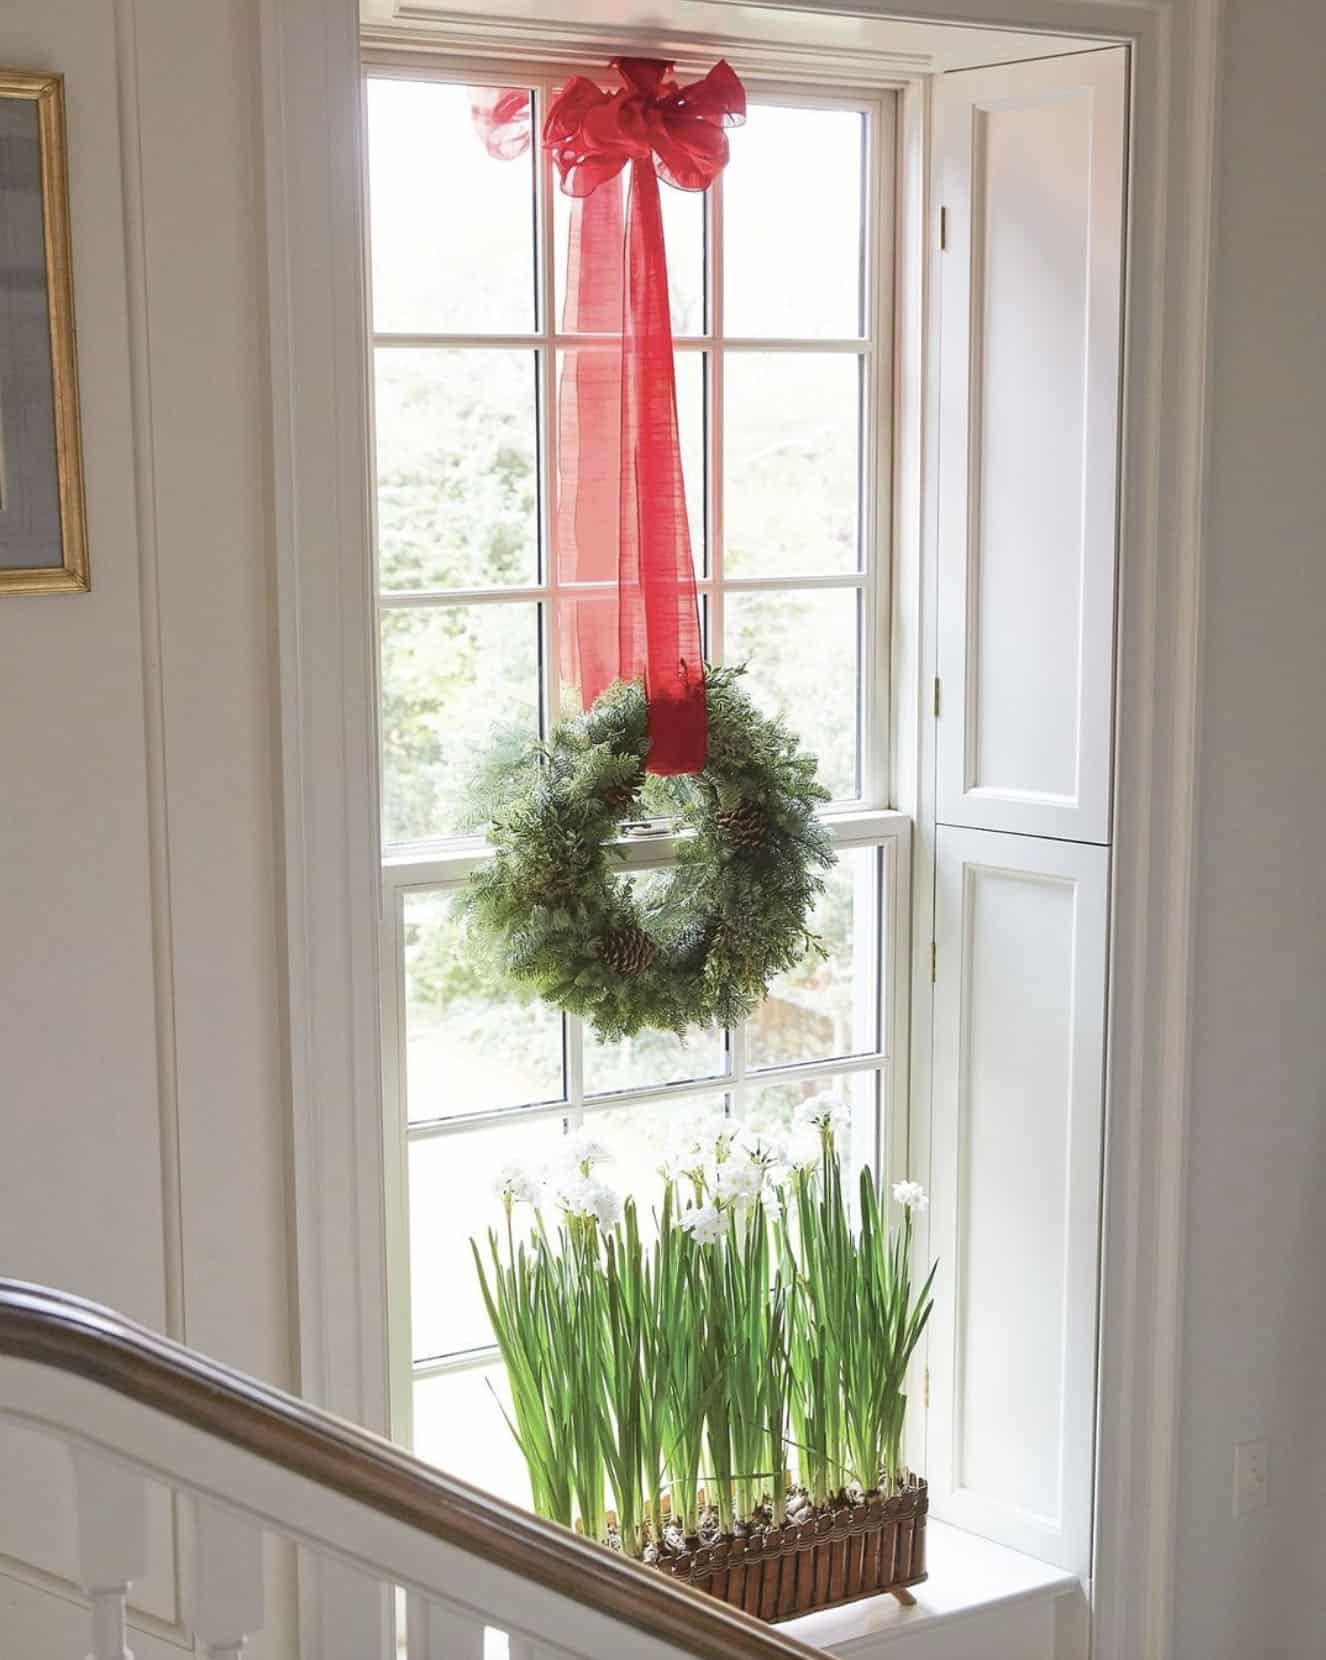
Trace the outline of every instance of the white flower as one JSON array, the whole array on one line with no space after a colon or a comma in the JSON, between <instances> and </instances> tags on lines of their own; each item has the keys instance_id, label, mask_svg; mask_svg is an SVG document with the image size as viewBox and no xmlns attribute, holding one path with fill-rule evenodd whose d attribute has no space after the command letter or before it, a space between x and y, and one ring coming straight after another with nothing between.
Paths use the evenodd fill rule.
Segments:
<instances>
[{"instance_id":1,"label":"white flower","mask_svg":"<svg viewBox=\"0 0 1326 1660\"><path fill-rule=\"evenodd\" d=\"M773 1136L763 1131L755 1130L743 1135L739 1150L769 1180L776 1180L778 1174L787 1162L787 1144L782 1138Z\"/></svg>"},{"instance_id":2,"label":"white flower","mask_svg":"<svg viewBox=\"0 0 1326 1660\"><path fill-rule=\"evenodd\" d=\"M794 1130L812 1128L822 1137L839 1144L845 1142L850 1130L851 1118L850 1109L841 1097L828 1092L822 1092L798 1104L794 1114Z\"/></svg>"},{"instance_id":3,"label":"white flower","mask_svg":"<svg viewBox=\"0 0 1326 1660\"><path fill-rule=\"evenodd\" d=\"M893 1197L896 1203L908 1210L924 1211L928 1206L928 1197L920 1183L904 1179L894 1184L892 1190Z\"/></svg>"},{"instance_id":4,"label":"white flower","mask_svg":"<svg viewBox=\"0 0 1326 1660\"><path fill-rule=\"evenodd\" d=\"M686 1175L698 1179L703 1178L711 1162L720 1164L728 1158L736 1132L736 1126L720 1113L702 1112L678 1115L671 1124L664 1164L673 1176Z\"/></svg>"},{"instance_id":5,"label":"white flower","mask_svg":"<svg viewBox=\"0 0 1326 1660\"><path fill-rule=\"evenodd\" d=\"M763 1172L752 1160L739 1153L717 1166L713 1176L712 1189L717 1200L723 1203L739 1203L752 1200L758 1195L763 1184Z\"/></svg>"},{"instance_id":6,"label":"white flower","mask_svg":"<svg viewBox=\"0 0 1326 1660\"><path fill-rule=\"evenodd\" d=\"M596 1219L600 1228L607 1232L623 1217L624 1205L621 1195L606 1183L591 1178L588 1185L588 1208Z\"/></svg>"},{"instance_id":7,"label":"white flower","mask_svg":"<svg viewBox=\"0 0 1326 1660\"><path fill-rule=\"evenodd\" d=\"M623 1211L623 1202L620 1195L606 1183L591 1174L586 1174L576 1170L562 1180L556 1190L556 1203L568 1218L592 1219L605 1231L621 1218Z\"/></svg>"},{"instance_id":8,"label":"white flower","mask_svg":"<svg viewBox=\"0 0 1326 1660\"><path fill-rule=\"evenodd\" d=\"M564 1140L559 1151L560 1156L574 1170L587 1177L596 1165L612 1162L613 1155L607 1144L587 1130L582 1128L570 1133Z\"/></svg>"},{"instance_id":9,"label":"white flower","mask_svg":"<svg viewBox=\"0 0 1326 1660\"><path fill-rule=\"evenodd\" d=\"M820 1131L809 1125L802 1125L795 1130L788 1146L788 1160L792 1168L797 1170L818 1169L823 1155L823 1144Z\"/></svg>"},{"instance_id":10,"label":"white flower","mask_svg":"<svg viewBox=\"0 0 1326 1660\"><path fill-rule=\"evenodd\" d=\"M716 1205L706 1205L688 1210L681 1219L683 1228L690 1232L697 1244L708 1244L717 1242L722 1238L725 1230L724 1217Z\"/></svg>"},{"instance_id":11,"label":"white flower","mask_svg":"<svg viewBox=\"0 0 1326 1660\"><path fill-rule=\"evenodd\" d=\"M537 1204L541 1195L542 1181L521 1160L509 1160L500 1165L493 1180L493 1188L498 1197L509 1204L521 1202Z\"/></svg>"}]
</instances>

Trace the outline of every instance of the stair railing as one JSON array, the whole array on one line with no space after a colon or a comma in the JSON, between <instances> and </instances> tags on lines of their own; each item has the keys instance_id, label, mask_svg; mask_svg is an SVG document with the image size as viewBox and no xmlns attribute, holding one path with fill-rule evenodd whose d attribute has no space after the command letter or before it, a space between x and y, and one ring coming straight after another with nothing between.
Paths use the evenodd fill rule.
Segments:
<instances>
[{"instance_id":1,"label":"stair railing","mask_svg":"<svg viewBox=\"0 0 1326 1660\"><path fill-rule=\"evenodd\" d=\"M179 1496L188 1536L187 1624L205 1656L236 1660L264 1624L264 1537L275 1535L300 1547L300 1653L308 1660L670 1660L680 1653L706 1660L811 1660L821 1653L708 1597L418 1461L391 1443L84 1300L42 1287L0 1278L0 1415L60 1441L71 1457L78 1524L79 1578L89 1606L92 1660L127 1660L130 1589L149 1569L148 1493L154 1483Z\"/></svg>"}]
</instances>

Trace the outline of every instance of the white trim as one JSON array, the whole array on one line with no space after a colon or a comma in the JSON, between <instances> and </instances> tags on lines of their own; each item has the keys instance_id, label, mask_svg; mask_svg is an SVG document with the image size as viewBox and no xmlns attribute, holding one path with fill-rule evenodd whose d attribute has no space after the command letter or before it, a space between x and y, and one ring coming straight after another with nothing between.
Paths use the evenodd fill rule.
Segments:
<instances>
[{"instance_id":1,"label":"white trim","mask_svg":"<svg viewBox=\"0 0 1326 1660\"><path fill-rule=\"evenodd\" d=\"M375 1430L387 1423L386 1348L377 966L377 827L374 811L373 614L364 438L368 390L359 187L359 45L353 0L261 0L261 32L273 413L274 500L280 676L288 1028L300 1379L305 1396Z\"/></svg>"},{"instance_id":2,"label":"white trim","mask_svg":"<svg viewBox=\"0 0 1326 1660\"><path fill-rule=\"evenodd\" d=\"M727 56L741 75L850 87L891 87L932 69L931 55L923 51L883 51L825 45L810 47L775 41L754 42L724 34L684 33L658 27L642 28L541 20L530 17L479 16L398 0L395 22L366 24L362 38L367 49L394 54L397 62L408 61L410 54L444 51L458 57L523 61L572 67L625 51L668 58L683 72L707 70L717 56Z\"/></svg>"},{"instance_id":3,"label":"white trim","mask_svg":"<svg viewBox=\"0 0 1326 1660\"><path fill-rule=\"evenodd\" d=\"M1208 300L1219 0L842 0L803 10L966 23L1127 41L1134 49L1131 257L1128 286L1114 934L1096 1552L1096 1660L1161 1660L1171 1651L1175 1416L1178 1402L1196 757ZM353 138L342 119L357 86L359 53L352 0L262 0L266 177L271 289L289 1004L302 1366L306 1389L352 1416L386 1417L381 1317L363 1291L381 1285L380 1246L361 1225L381 1202L380 1151L355 1170L354 1146L380 1146L376 1069L377 993L365 969L376 953L375 832L361 798L374 750L353 697L319 694L344 666L358 695L371 678L357 655L372 636L371 596L360 592L363 524L361 326L344 297L361 282L350 218L358 214ZM916 887L922 908L929 878L919 845ZM863 64L838 63L844 79L868 79ZM798 73L821 72L823 52L810 52Z\"/></svg>"}]
</instances>

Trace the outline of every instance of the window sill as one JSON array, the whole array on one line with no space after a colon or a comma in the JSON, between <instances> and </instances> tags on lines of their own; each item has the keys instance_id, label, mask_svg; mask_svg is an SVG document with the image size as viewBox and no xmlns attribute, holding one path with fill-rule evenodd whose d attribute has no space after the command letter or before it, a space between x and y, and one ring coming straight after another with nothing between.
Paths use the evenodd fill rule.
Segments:
<instances>
[{"instance_id":1,"label":"window sill","mask_svg":"<svg viewBox=\"0 0 1326 1660\"><path fill-rule=\"evenodd\" d=\"M779 1629L812 1645L857 1660L880 1654L891 1660L992 1660L1076 1660L1085 1653L1086 1605L1081 1583L1075 1575L931 1519L927 1529L928 1580L914 1589L915 1605L907 1607L888 1594L786 1621Z\"/></svg>"}]
</instances>

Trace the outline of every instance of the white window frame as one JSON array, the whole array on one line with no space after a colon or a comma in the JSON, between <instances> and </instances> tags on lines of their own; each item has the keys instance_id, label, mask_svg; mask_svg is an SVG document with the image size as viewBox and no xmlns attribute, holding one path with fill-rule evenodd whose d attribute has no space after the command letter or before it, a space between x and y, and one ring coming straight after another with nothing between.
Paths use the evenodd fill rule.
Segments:
<instances>
[{"instance_id":1,"label":"white window frame","mask_svg":"<svg viewBox=\"0 0 1326 1660\"><path fill-rule=\"evenodd\" d=\"M906 19L1083 34L1131 47L1133 73L1115 826L1101 1356L1092 1643L1097 1660L1172 1653L1174 1452L1179 1390L1195 827L1209 309L1221 0L965 0L957 20L953 0L877 0L852 26L863 47L820 48L824 63L887 62L885 84L906 85L902 126L920 163L906 165L907 308L929 338L927 244L936 232L924 161L929 62L871 48L871 29ZM278 910L286 956L284 1011L289 1046L294 1272L300 1387L308 1397L370 1427L386 1427L385 1246L377 983L378 873L371 649L375 602L366 569L368 503L361 462L367 392L358 173L363 138L353 116L360 69L359 17L349 0L261 0L263 167L267 227L283 864ZM920 704L930 687L923 648L931 595L905 584L916 608L895 617L895 683L905 703ZM910 562L924 548L932 483L922 417L898 438L917 466L901 468L900 518L917 531L900 550ZM898 757L897 805L912 808L927 770L923 729L917 753ZM718 34L682 48L745 63L760 47ZM899 383L911 408L928 407L921 362L899 365ZM428 36L423 11L394 38ZM917 844L916 887L928 885L927 852ZM782 27L780 52L806 52Z\"/></svg>"},{"instance_id":2,"label":"white window frame","mask_svg":"<svg viewBox=\"0 0 1326 1660\"><path fill-rule=\"evenodd\" d=\"M723 333L721 180L707 193L706 276L708 302L705 334L677 338L677 351L708 354L706 568L696 585L708 608L708 632L721 657L724 597L727 593L820 590L859 593L858 799L831 803L822 816L838 849L879 847L878 1046L871 1052L747 1073L745 1025L728 1034L726 1071L718 1077L589 1095L584 1087L582 1022L567 1017L565 1100L408 1123L404 912L407 895L456 891L489 855L478 838L459 836L389 848L383 856L380 951L382 1000L383 1136L385 1158L390 1426L395 1439L412 1444L414 1382L496 1361L495 1345L419 1360L412 1354L408 1150L415 1140L547 1117L562 1117L572 1129L591 1116L648 1102L726 1093L733 1116L741 1116L749 1089L793 1081L865 1075L878 1077L871 1157L882 1183L908 1171L907 1033L910 980L910 818L888 807L892 744L889 718L891 665L893 405L893 292L896 96L891 91L746 79L750 101L796 107L861 109L869 119L863 183L863 333L858 338L741 338ZM860 570L842 576L728 578L722 572L722 449L724 352L850 353L861 361L863 490ZM556 354L578 342L556 328L551 156L541 150L536 234L540 239L538 329L516 334L370 333L371 349L410 347L520 350L538 353L541 468L556 476ZM363 56L363 77L534 87L545 100L571 73L602 74L601 60L577 63L554 51L543 67L529 60L474 63L440 52L401 54L368 49ZM552 490L540 490L545 579L536 586L446 592L380 591L380 611L425 605L537 603L540 609L543 708L556 720L560 690L556 659L558 591L555 566L548 558ZM658 834L623 844L630 869L657 868L671 862L673 840Z\"/></svg>"}]
</instances>

